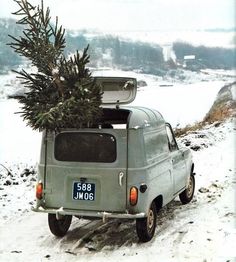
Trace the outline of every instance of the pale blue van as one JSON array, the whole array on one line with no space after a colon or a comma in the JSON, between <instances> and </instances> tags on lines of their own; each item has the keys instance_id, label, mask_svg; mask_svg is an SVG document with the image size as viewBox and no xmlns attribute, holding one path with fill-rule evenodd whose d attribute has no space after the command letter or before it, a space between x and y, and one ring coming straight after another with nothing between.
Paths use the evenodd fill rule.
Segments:
<instances>
[{"instance_id":1,"label":"pale blue van","mask_svg":"<svg viewBox=\"0 0 236 262\"><path fill-rule=\"evenodd\" d=\"M171 126L167 123L159 112L150 108L126 106L135 99L137 88L137 82L135 78L115 77L95 77L96 81L100 84L103 92L103 114L98 125L89 128L73 129L64 129L56 133L43 133L37 185L36 190L37 204L33 211L48 213L48 221L51 232L57 236L64 236L70 227L72 216L80 218L96 218L105 220L114 218L125 219L135 219L137 234L141 242L151 241L155 231L157 214L160 209L178 196L183 204L190 202L193 197L195 184L194 173L194 166L190 150L177 144Z\"/></svg>"}]
</instances>

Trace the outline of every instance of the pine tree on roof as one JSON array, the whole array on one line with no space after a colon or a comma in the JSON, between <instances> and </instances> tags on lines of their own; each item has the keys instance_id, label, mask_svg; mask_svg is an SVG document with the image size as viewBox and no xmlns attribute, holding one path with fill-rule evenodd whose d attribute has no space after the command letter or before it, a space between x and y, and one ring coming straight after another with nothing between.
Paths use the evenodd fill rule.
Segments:
<instances>
[{"instance_id":1,"label":"pine tree on roof","mask_svg":"<svg viewBox=\"0 0 236 262\"><path fill-rule=\"evenodd\" d=\"M23 83L28 90L24 96L19 98L19 102L23 105L21 114L28 125L37 130L58 130L62 128L73 128L88 127L98 121L101 114L101 104L102 94L99 87L91 76L89 69L85 66L89 63L88 46L81 53L77 50L73 56L66 58L63 52L66 46L65 35L65 29L58 25L58 21L57 17L54 26L51 22L50 12L49 8L45 8L42 0L41 5L35 6L31 5L27 0L13 0L18 4L19 10L13 14L22 17L16 22L23 26L23 34L19 37L10 36L12 41L9 45L13 48L15 52L29 60L32 66L37 69L36 73L29 73L24 70L17 72Z\"/></svg>"}]
</instances>

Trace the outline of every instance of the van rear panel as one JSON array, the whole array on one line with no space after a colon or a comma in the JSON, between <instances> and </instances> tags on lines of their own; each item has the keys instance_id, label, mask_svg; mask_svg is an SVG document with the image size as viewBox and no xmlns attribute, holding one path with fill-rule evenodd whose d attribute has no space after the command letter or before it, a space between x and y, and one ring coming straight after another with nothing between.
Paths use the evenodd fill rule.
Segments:
<instances>
[{"instance_id":1,"label":"van rear panel","mask_svg":"<svg viewBox=\"0 0 236 262\"><path fill-rule=\"evenodd\" d=\"M127 176L127 129L88 129L90 130L82 129L78 131L67 130L51 137L47 143L48 153L47 158L45 179L44 183L45 191L45 208L56 208L65 207L69 209L123 212L126 210L126 204L127 194L126 190ZM44 172L43 168L40 168L41 172Z\"/></svg>"}]
</instances>

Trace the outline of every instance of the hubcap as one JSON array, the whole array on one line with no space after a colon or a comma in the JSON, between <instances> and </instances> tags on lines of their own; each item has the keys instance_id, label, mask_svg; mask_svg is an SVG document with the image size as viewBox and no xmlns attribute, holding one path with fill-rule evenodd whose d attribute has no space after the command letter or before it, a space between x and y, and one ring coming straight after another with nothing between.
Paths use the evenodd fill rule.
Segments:
<instances>
[{"instance_id":1,"label":"hubcap","mask_svg":"<svg viewBox=\"0 0 236 262\"><path fill-rule=\"evenodd\" d=\"M149 231L153 228L154 224L154 214L153 210L150 209L148 215L148 224L147 222L148 226Z\"/></svg>"},{"instance_id":2,"label":"hubcap","mask_svg":"<svg viewBox=\"0 0 236 262\"><path fill-rule=\"evenodd\" d=\"M193 179L191 175L189 181L189 182L187 190L187 195L189 199L192 195L193 191Z\"/></svg>"}]
</instances>

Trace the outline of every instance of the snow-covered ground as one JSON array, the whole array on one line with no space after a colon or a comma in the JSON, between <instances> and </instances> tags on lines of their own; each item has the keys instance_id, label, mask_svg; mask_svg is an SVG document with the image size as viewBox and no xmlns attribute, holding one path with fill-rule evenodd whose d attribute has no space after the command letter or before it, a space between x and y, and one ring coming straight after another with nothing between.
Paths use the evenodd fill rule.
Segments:
<instances>
[{"instance_id":1,"label":"snow-covered ground","mask_svg":"<svg viewBox=\"0 0 236 262\"><path fill-rule=\"evenodd\" d=\"M20 110L17 101L5 99L11 84L6 86L0 77L0 93L2 98L0 102L0 201L0 261L119 261L197 261L202 262L233 261L236 256L236 251L234 247L236 241L235 186L236 182L235 171L236 124L229 120L219 126L211 125L200 131L192 133L180 138L178 142L193 149L196 177L196 191L193 202L183 207L177 199L162 210L159 215L155 237L151 242L144 244L139 243L135 231L135 221L112 220L103 225L101 221L91 221L74 219L69 232L63 239L56 239L49 231L47 224L47 215L35 213L30 211L35 202L34 187L36 179L35 166L39 156L41 134L26 127L19 115L13 113ZM218 74L208 72L200 76L192 73L182 82L129 72L111 71L96 72L97 75L121 75L135 77L146 82L148 86L140 88L134 104L157 108L173 126L189 124L202 119L211 106L220 88L228 82L232 82L232 78L225 76L226 72ZM11 77L6 81L12 81Z\"/></svg>"},{"instance_id":2,"label":"snow-covered ground","mask_svg":"<svg viewBox=\"0 0 236 262\"><path fill-rule=\"evenodd\" d=\"M235 188L236 181L234 161L235 139L236 131L231 119L217 127L213 125L198 132L193 133L179 139L179 143L185 143L187 139L192 145L199 145L200 149L193 152L196 176L196 190L194 198L190 204L182 206L177 199L161 210L158 217L156 234L152 241L148 243L139 243L135 231L135 221L111 220L104 224L100 221L91 221L74 219L71 227L67 235L60 240L49 233L46 214L33 213L29 210L33 204L35 174L30 170L22 172L20 177L18 168L13 166L12 175L1 172L0 197L1 218L0 233L0 261L130 261L190 261L213 261L233 261L236 256L235 243L236 239ZM7 185L6 180L12 183L12 185ZM14 186L13 182L19 182Z\"/></svg>"}]
</instances>

